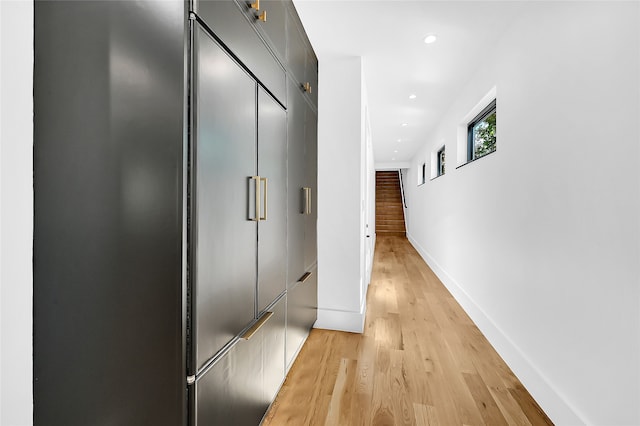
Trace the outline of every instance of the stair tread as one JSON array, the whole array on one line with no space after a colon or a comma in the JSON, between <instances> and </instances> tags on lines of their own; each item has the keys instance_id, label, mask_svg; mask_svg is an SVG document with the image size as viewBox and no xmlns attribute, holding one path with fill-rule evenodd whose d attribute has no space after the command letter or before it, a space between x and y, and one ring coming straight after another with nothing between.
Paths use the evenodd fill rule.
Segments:
<instances>
[{"instance_id":1,"label":"stair tread","mask_svg":"<svg viewBox=\"0 0 640 426\"><path fill-rule=\"evenodd\" d=\"M376 193L375 197L376 213L376 232L382 235L405 236L405 221L400 181L399 176L397 171L390 171L386 172L376 172Z\"/></svg>"}]
</instances>

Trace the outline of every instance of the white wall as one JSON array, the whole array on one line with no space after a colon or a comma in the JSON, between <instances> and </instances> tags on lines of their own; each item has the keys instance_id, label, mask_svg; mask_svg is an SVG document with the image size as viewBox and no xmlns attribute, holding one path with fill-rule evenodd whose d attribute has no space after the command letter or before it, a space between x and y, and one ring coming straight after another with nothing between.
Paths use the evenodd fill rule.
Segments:
<instances>
[{"instance_id":1,"label":"white wall","mask_svg":"<svg viewBox=\"0 0 640 426\"><path fill-rule=\"evenodd\" d=\"M401 169L410 168L412 163L410 162L377 162L379 163L375 163L375 169L380 171L387 170L396 170Z\"/></svg>"},{"instance_id":2,"label":"white wall","mask_svg":"<svg viewBox=\"0 0 640 426\"><path fill-rule=\"evenodd\" d=\"M468 83L420 152L416 154L407 180L409 238L556 424L639 425L640 421L640 50L639 39L640 17L639 2L537 2L509 28ZM498 139L496 152L456 170L457 125L493 86L497 87ZM420 164L445 141L448 167L444 176L417 187Z\"/></svg>"},{"instance_id":3,"label":"white wall","mask_svg":"<svg viewBox=\"0 0 640 426\"><path fill-rule=\"evenodd\" d=\"M0 242L0 424L10 426L32 425L32 252L33 220L33 162L32 85L33 51L33 3L28 1L0 1L0 189Z\"/></svg>"},{"instance_id":4,"label":"white wall","mask_svg":"<svg viewBox=\"0 0 640 426\"><path fill-rule=\"evenodd\" d=\"M363 92L362 62L360 57L324 57L319 62L319 102L318 121L318 266L319 270L318 297L318 319L314 327L359 332L363 329L366 306L365 301L366 278L365 256L366 178L367 172L364 115L366 96Z\"/></svg>"}]
</instances>

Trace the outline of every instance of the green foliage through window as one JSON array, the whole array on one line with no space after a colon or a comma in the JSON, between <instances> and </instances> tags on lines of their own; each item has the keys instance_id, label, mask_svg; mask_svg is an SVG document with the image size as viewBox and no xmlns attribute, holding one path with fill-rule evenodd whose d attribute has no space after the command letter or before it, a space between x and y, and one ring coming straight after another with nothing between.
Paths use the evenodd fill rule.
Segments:
<instances>
[{"instance_id":1,"label":"green foliage through window","mask_svg":"<svg viewBox=\"0 0 640 426\"><path fill-rule=\"evenodd\" d=\"M496 149L496 129L497 127L496 122L497 116L495 100L476 117L468 126L468 161L474 160L495 151Z\"/></svg>"}]
</instances>

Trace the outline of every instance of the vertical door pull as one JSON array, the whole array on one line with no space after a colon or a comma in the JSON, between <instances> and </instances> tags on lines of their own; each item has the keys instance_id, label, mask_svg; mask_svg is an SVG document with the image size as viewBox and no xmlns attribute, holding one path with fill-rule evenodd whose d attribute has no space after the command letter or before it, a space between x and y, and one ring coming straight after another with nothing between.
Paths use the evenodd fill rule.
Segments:
<instances>
[{"instance_id":1,"label":"vertical door pull","mask_svg":"<svg viewBox=\"0 0 640 426\"><path fill-rule=\"evenodd\" d=\"M266 22L267 20L267 14L266 10L263 10L257 18L258 20L262 22Z\"/></svg>"},{"instance_id":2,"label":"vertical door pull","mask_svg":"<svg viewBox=\"0 0 640 426\"><path fill-rule=\"evenodd\" d=\"M305 196L304 214L309 215L311 214L311 208L312 204L311 197L311 188L309 187L305 187L303 188Z\"/></svg>"},{"instance_id":3,"label":"vertical door pull","mask_svg":"<svg viewBox=\"0 0 640 426\"><path fill-rule=\"evenodd\" d=\"M264 184L263 201L264 203L262 207L262 209L264 213L264 215L259 218L262 221L266 221L267 219L268 203L268 178L264 177L260 177L260 181L265 183Z\"/></svg>"},{"instance_id":4,"label":"vertical door pull","mask_svg":"<svg viewBox=\"0 0 640 426\"><path fill-rule=\"evenodd\" d=\"M307 214L308 204L308 188L303 186L302 191L303 198L302 203L302 209L301 213L306 215Z\"/></svg>"},{"instance_id":5,"label":"vertical door pull","mask_svg":"<svg viewBox=\"0 0 640 426\"><path fill-rule=\"evenodd\" d=\"M260 219L260 176L251 176L250 179L255 181L255 208L254 213L255 213L254 217L249 217L249 220L258 222Z\"/></svg>"},{"instance_id":6,"label":"vertical door pull","mask_svg":"<svg viewBox=\"0 0 640 426\"><path fill-rule=\"evenodd\" d=\"M257 12L260 8L260 0L255 0L255 2L251 3L250 7L253 9L255 9Z\"/></svg>"}]
</instances>

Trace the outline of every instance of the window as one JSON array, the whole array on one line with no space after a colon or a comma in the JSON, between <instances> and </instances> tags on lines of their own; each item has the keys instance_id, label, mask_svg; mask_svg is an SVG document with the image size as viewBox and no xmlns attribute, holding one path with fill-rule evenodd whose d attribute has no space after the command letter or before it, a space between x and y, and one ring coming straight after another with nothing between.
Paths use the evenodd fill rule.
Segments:
<instances>
[{"instance_id":1,"label":"window","mask_svg":"<svg viewBox=\"0 0 640 426\"><path fill-rule=\"evenodd\" d=\"M423 163L421 169L421 178L419 184L420 185L426 183L426 163Z\"/></svg>"},{"instance_id":2,"label":"window","mask_svg":"<svg viewBox=\"0 0 640 426\"><path fill-rule=\"evenodd\" d=\"M445 146L443 146L437 153L437 175L435 176L440 176L445 174Z\"/></svg>"},{"instance_id":3,"label":"window","mask_svg":"<svg viewBox=\"0 0 640 426\"><path fill-rule=\"evenodd\" d=\"M495 99L484 109L468 124L467 133L467 161L472 161L495 151L496 149L496 120L497 116L496 109L496 101Z\"/></svg>"}]
</instances>

